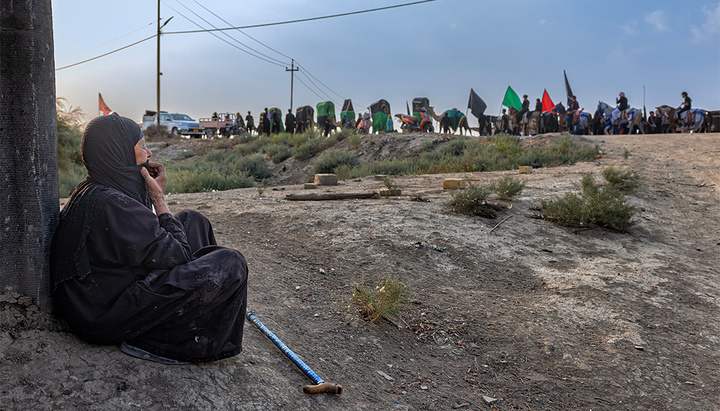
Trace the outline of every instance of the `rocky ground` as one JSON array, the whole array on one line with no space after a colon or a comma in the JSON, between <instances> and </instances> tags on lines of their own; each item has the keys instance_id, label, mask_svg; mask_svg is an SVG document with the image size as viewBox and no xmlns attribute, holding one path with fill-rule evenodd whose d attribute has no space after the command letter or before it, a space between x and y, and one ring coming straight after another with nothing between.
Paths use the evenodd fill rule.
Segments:
<instances>
[{"instance_id":1,"label":"rocky ground","mask_svg":"<svg viewBox=\"0 0 720 411\"><path fill-rule=\"evenodd\" d=\"M604 156L592 162L537 170L526 176L528 186L514 202L496 202L504 208L494 220L450 213L446 204L451 192L442 190L442 179L463 174L398 177L403 196L377 199L308 202L286 201L287 194L306 192L300 184L167 196L173 211L190 208L202 211L212 222L220 244L242 250L250 264L249 308L322 378L344 386L342 395L305 395L301 388L310 382L283 354L250 324L246 322L244 350L239 356L211 364L168 366L128 357L115 347L89 345L78 340L49 315L36 309L27 299L7 291L0 302L0 410L198 409L248 410L383 409L400 410L433 409L614 410L717 409L720 396L720 278L715 267L720 241L716 223L719 217L720 134L685 134L681 135L589 136L588 141L599 144ZM642 178L642 185L628 200L639 209L636 227L628 234L599 230L575 230L533 217L539 200L571 191L584 173L611 166L635 169ZM371 284L389 275L410 286L410 305L397 320L367 323L349 303L354 283ZM393 135L367 138L361 147L369 157L419 146L422 137ZM318 190L330 193L376 191L383 183L369 177ZM516 172L470 173L479 185ZM287 169L303 182L312 172L306 164Z\"/></svg>"}]
</instances>

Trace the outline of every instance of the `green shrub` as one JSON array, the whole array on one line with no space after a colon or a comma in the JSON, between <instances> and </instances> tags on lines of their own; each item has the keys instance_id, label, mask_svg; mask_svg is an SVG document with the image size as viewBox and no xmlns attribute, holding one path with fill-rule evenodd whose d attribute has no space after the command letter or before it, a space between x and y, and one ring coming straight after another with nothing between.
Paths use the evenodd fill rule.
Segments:
<instances>
[{"instance_id":1,"label":"green shrub","mask_svg":"<svg viewBox=\"0 0 720 411\"><path fill-rule=\"evenodd\" d=\"M83 113L81 109L70 106L64 98L58 98L56 106L57 110L57 117L58 158L59 195L64 198L69 196L75 188L86 176L86 171L81 154L81 143L83 131L82 123Z\"/></svg>"},{"instance_id":2,"label":"green shrub","mask_svg":"<svg viewBox=\"0 0 720 411\"><path fill-rule=\"evenodd\" d=\"M280 163L288 158L292 156L290 149L287 145L281 144L276 145L266 146L264 149L264 151L272 161L276 164Z\"/></svg>"},{"instance_id":3,"label":"green shrub","mask_svg":"<svg viewBox=\"0 0 720 411\"><path fill-rule=\"evenodd\" d=\"M239 170L224 170L220 171L213 166L200 166L198 163L191 166L183 166L169 162L166 166L166 170L168 177L168 182L166 188L166 192L171 193L179 193L202 192L217 190L226 190L238 188L245 188L256 186L253 178L246 173Z\"/></svg>"},{"instance_id":4,"label":"green shrub","mask_svg":"<svg viewBox=\"0 0 720 411\"><path fill-rule=\"evenodd\" d=\"M603 169L603 175L606 181L612 186L616 188L623 193L630 193L639 187L640 183L638 174L633 170L622 170L611 167Z\"/></svg>"},{"instance_id":5,"label":"green shrub","mask_svg":"<svg viewBox=\"0 0 720 411\"><path fill-rule=\"evenodd\" d=\"M271 174L265 162L265 157L260 154L255 154L253 155L241 157L232 163L228 164L228 168L237 170L243 172L245 172L257 179L262 179L266 178Z\"/></svg>"},{"instance_id":6,"label":"green shrub","mask_svg":"<svg viewBox=\"0 0 720 411\"><path fill-rule=\"evenodd\" d=\"M521 193L525 186L526 182L516 178L510 175L507 175L502 177L495 183L490 186L490 189L497 194L500 199L510 200Z\"/></svg>"},{"instance_id":7,"label":"green shrub","mask_svg":"<svg viewBox=\"0 0 720 411\"><path fill-rule=\"evenodd\" d=\"M302 160L306 160L311 158L320 151L322 150L323 146L323 141L321 137L307 139L304 143L303 143L292 151L292 156L297 159Z\"/></svg>"},{"instance_id":8,"label":"green shrub","mask_svg":"<svg viewBox=\"0 0 720 411\"><path fill-rule=\"evenodd\" d=\"M447 202L453 212L464 214L476 215L489 218L495 218L496 214L494 210L487 205L486 199L492 192L490 188L485 186L468 185L464 190L457 190Z\"/></svg>"},{"instance_id":9,"label":"green shrub","mask_svg":"<svg viewBox=\"0 0 720 411\"><path fill-rule=\"evenodd\" d=\"M546 217L564 226L589 227L601 227L608 228L622 232L626 232L637 223L632 219L637 209L627 204L625 197L618 189L612 186L601 186L596 183L592 172L586 174L581 181L581 194L567 193L562 197L541 201L541 206L545 211Z\"/></svg>"},{"instance_id":10,"label":"green shrub","mask_svg":"<svg viewBox=\"0 0 720 411\"><path fill-rule=\"evenodd\" d=\"M349 142L351 146L355 149L359 148L362 142L362 138L360 135L354 134L349 138Z\"/></svg>"},{"instance_id":11,"label":"green shrub","mask_svg":"<svg viewBox=\"0 0 720 411\"><path fill-rule=\"evenodd\" d=\"M343 165L346 165L353 168L359 164L359 160L355 154L347 151L328 151L321 156L315 161L314 166L315 173L333 173L336 167Z\"/></svg>"},{"instance_id":12,"label":"green shrub","mask_svg":"<svg viewBox=\"0 0 720 411\"><path fill-rule=\"evenodd\" d=\"M369 321L374 322L381 317L392 316L397 316L407 305L408 299L409 287L388 276L384 279L380 280L377 286L371 288L362 284L353 284L353 294L351 298L352 303L358 307L362 317Z\"/></svg>"}]
</instances>

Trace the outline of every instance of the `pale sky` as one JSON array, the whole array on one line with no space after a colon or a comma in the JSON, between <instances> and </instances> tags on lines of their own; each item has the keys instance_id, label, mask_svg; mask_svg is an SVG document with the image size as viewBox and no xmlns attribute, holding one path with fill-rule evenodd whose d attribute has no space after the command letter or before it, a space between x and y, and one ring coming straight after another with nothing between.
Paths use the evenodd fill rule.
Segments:
<instances>
[{"instance_id":1,"label":"pale sky","mask_svg":"<svg viewBox=\"0 0 720 411\"><path fill-rule=\"evenodd\" d=\"M465 112L471 87L488 103L486 114L498 114L506 88L510 85L519 95L528 94L532 104L546 89L555 103L565 100L564 69L581 106L593 112L599 99L613 105L619 92L624 90L632 107L643 107L643 85L647 110L663 104L678 106L682 101L680 93L687 90L696 108L720 110L720 2L698 0L637 2L617 1L518 1L444 0L358 15L274 26L210 33L168 34L175 31L196 30L201 28L243 26L330 15L405 3L411 0L266 0L253 2L218 0L161 0L162 22L172 16L161 39L161 107L164 111L185 113L196 119L209 116L214 112L252 112L255 116L266 107L280 107L285 113L290 105L290 57L300 64L300 72L295 74L293 108L334 100L338 114L344 98L351 98L358 113L380 98L388 101L394 113L406 111L405 103L416 97L427 97L438 112L455 107ZM56 71L57 95L82 108L89 119L98 115L98 91L112 110L139 122L145 109L156 109L156 42L155 38L94 61ZM157 2L145 0L106 2L83 0L53 0L53 10L56 68L80 62L152 36L157 30ZM238 50L249 45L261 59Z\"/></svg>"}]
</instances>

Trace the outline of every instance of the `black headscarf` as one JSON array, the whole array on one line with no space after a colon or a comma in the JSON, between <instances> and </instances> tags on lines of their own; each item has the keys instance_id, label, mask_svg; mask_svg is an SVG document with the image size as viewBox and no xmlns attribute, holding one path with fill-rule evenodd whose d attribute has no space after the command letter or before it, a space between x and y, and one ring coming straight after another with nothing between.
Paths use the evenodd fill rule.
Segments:
<instances>
[{"instance_id":1,"label":"black headscarf","mask_svg":"<svg viewBox=\"0 0 720 411\"><path fill-rule=\"evenodd\" d=\"M152 206L148 195L146 183L140 172L140 168L148 164L137 165L133 147L144 137L139 125L132 120L114 113L93 119L86 128L82 140L82 157L88 172L87 180L117 189L125 194L151 208Z\"/></svg>"},{"instance_id":2,"label":"black headscarf","mask_svg":"<svg viewBox=\"0 0 720 411\"><path fill-rule=\"evenodd\" d=\"M87 126L82 139L82 157L88 172L86 179L78 185L60 214L59 222L52 243L50 263L52 290L60 283L76 276L84 278L91 270L86 247L86 239L90 230L97 196L104 187L111 187L140 202L150 209L152 205L148 193L146 183L139 170L148 163L137 165L133 147L143 136L139 126L133 120L114 114L94 118Z\"/></svg>"}]
</instances>

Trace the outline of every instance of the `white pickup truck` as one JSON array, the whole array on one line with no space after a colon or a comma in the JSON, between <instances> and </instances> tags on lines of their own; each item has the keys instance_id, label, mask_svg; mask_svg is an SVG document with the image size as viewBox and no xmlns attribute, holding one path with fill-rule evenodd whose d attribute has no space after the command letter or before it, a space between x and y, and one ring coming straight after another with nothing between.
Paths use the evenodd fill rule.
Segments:
<instances>
[{"instance_id":1,"label":"white pickup truck","mask_svg":"<svg viewBox=\"0 0 720 411\"><path fill-rule=\"evenodd\" d=\"M186 114L160 112L160 125L164 127L172 135L177 136L186 135L196 137L202 137L204 134L204 130L200 127L199 122L194 120ZM147 110L140 125L144 133L150 126L157 124L156 112Z\"/></svg>"}]
</instances>

